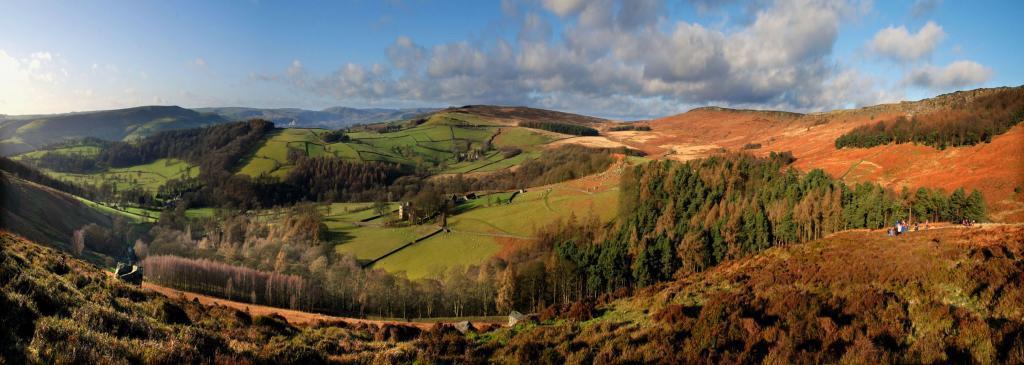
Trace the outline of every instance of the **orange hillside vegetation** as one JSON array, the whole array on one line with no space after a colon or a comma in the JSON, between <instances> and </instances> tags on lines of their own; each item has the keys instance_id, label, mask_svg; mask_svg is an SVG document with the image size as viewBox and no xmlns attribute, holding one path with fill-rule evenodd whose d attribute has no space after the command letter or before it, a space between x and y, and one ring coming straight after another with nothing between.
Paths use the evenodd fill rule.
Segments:
<instances>
[{"instance_id":1,"label":"orange hillside vegetation","mask_svg":"<svg viewBox=\"0 0 1024 365\"><path fill-rule=\"evenodd\" d=\"M759 155L766 155L773 151L791 151L797 159L794 165L801 170L819 168L850 183L873 181L895 189L924 187L941 188L949 192L959 187L980 190L986 198L990 219L999 222L1024 222L1024 194L1014 192L1017 187L1024 187L1024 125L1019 125L996 137L989 143L940 150L927 146L911 144L893 144L868 148L835 149L835 139L858 126L917 113L940 111L945 107L985 94L987 89L945 95L917 102L908 102L806 115L784 112L739 110L719 108L700 108L681 114L653 120L650 132L638 131L607 132L608 138L647 152L651 157L683 160L704 157L727 150L742 150L749 144L761 145L746 151Z\"/></svg>"}]
</instances>

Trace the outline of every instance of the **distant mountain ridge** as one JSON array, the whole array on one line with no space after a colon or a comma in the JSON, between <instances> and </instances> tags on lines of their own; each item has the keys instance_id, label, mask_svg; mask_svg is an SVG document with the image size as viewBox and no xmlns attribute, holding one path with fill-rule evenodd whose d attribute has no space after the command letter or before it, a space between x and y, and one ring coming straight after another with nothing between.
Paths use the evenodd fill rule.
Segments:
<instances>
[{"instance_id":1,"label":"distant mountain ridge","mask_svg":"<svg viewBox=\"0 0 1024 365\"><path fill-rule=\"evenodd\" d=\"M363 109L343 107L333 107L318 111L291 108L269 109L238 107L222 107L189 109L176 106L141 106L132 108L43 115L0 115L0 155L9 156L34 150L69 139L91 137L113 141L128 140L144 137L161 131L194 128L232 121L252 119L265 119L283 127L315 127L335 129L353 125L415 118L439 110L428 108L388 109L382 108Z\"/></svg>"},{"instance_id":2,"label":"distant mountain ridge","mask_svg":"<svg viewBox=\"0 0 1024 365\"><path fill-rule=\"evenodd\" d=\"M29 151L54 143L73 138L92 137L114 141L138 138L166 130L194 128L228 121L220 115L199 112L175 106L143 106L131 108L47 115L25 116L6 116L0 119L0 155L11 155Z\"/></svg>"},{"instance_id":3,"label":"distant mountain ridge","mask_svg":"<svg viewBox=\"0 0 1024 365\"><path fill-rule=\"evenodd\" d=\"M273 122L279 126L310 127L319 127L331 129L336 129L358 124L373 123L414 118L419 116L437 111L437 108L406 108L402 109L372 108L367 109L344 107L332 107L317 111L295 108L259 108L237 107L194 108L198 112L215 114L230 120L240 120L258 118Z\"/></svg>"}]
</instances>

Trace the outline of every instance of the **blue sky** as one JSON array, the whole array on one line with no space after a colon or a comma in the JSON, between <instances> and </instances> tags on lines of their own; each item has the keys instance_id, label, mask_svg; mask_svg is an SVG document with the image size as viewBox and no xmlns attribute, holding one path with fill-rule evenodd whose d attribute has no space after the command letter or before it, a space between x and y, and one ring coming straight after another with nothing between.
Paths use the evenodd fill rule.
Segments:
<instances>
[{"instance_id":1,"label":"blue sky","mask_svg":"<svg viewBox=\"0 0 1024 365\"><path fill-rule=\"evenodd\" d=\"M161 104L191 107L228 106L323 108L333 106L374 107L442 106L481 103L535 106L623 119L658 117L705 105L813 111L923 98L954 90L1024 84L1024 53L1015 21L1024 13L1024 1L866 1L847 0L663 1L656 0L390 1L285 2L261 1L94 1L3 1L0 13L0 114L50 113Z\"/></svg>"}]
</instances>

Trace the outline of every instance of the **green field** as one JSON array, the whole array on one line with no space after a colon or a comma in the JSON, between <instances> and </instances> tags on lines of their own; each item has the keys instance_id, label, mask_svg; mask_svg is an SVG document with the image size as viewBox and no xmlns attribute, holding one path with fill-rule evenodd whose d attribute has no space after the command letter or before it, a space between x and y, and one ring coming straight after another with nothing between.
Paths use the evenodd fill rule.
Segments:
<instances>
[{"instance_id":1,"label":"green field","mask_svg":"<svg viewBox=\"0 0 1024 365\"><path fill-rule=\"evenodd\" d=\"M617 188L609 188L596 192L581 191L565 184L558 184L519 194L508 204L511 192L486 195L460 205L448 221L451 232L441 233L407 247L377 262L372 266L394 272L403 271L411 278L427 277L451 267L481 264L499 252L504 245L525 243L532 239L536 229L541 225L574 215L581 219L592 214L607 222L615 215L617 204ZM353 254L358 260L366 262L378 259L392 251L437 230L438 226L430 224L414 226L384 227L385 218L378 218L372 203L333 203L318 206L329 232L328 239L339 253ZM261 219L279 219L283 211L267 211ZM392 218L397 205L392 204L387 208ZM200 212L189 210L188 216L199 216ZM212 210L204 212L206 216L213 215Z\"/></svg>"},{"instance_id":2,"label":"green field","mask_svg":"<svg viewBox=\"0 0 1024 365\"><path fill-rule=\"evenodd\" d=\"M108 182L115 184L118 190L124 190L138 186L153 194L170 179L180 179L199 176L199 167L191 165L184 161L175 159L160 159L148 164L112 169L102 172L86 174L68 173L43 170L49 175L57 179L83 185L98 186Z\"/></svg>"},{"instance_id":3,"label":"green field","mask_svg":"<svg viewBox=\"0 0 1024 365\"><path fill-rule=\"evenodd\" d=\"M396 228L366 226L360 227L353 226L335 231L341 238L334 242L340 242L334 247L338 253L349 253L355 255L358 260L374 260L403 245L408 243L437 229L436 227L426 226L394 227Z\"/></svg>"},{"instance_id":4,"label":"green field","mask_svg":"<svg viewBox=\"0 0 1024 365\"><path fill-rule=\"evenodd\" d=\"M216 212L216 209L207 207L208 208L199 208L187 209L185 212L185 216L190 219L213 218Z\"/></svg>"},{"instance_id":5,"label":"green field","mask_svg":"<svg viewBox=\"0 0 1024 365\"><path fill-rule=\"evenodd\" d=\"M512 194L506 193L487 195L460 205L458 213L447 219L452 232L442 233L412 245L374 264L373 267L380 268L393 272L405 271L409 278L429 277L456 265L464 266L481 264L499 252L503 246L520 244L532 240L536 230L545 224L574 215L580 220L592 215L605 223L614 218L618 204L618 187L606 187L595 192L583 191L562 183L517 195L509 205L505 203Z\"/></svg>"},{"instance_id":6,"label":"green field","mask_svg":"<svg viewBox=\"0 0 1024 365\"><path fill-rule=\"evenodd\" d=\"M80 201L86 205L91 207L112 217L120 217L134 223L149 223L156 222L159 218L160 212L158 211L132 207L114 207L104 204L95 202L82 197L74 196Z\"/></svg>"},{"instance_id":7,"label":"green field","mask_svg":"<svg viewBox=\"0 0 1024 365\"><path fill-rule=\"evenodd\" d=\"M408 247L374 264L374 268L381 268L391 272L405 272L410 279L434 276L454 266L465 266L479 264L496 254L502 247L487 236L482 236L460 233L441 233L432 237Z\"/></svg>"},{"instance_id":8,"label":"green field","mask_svg":"<svg viewBox=\"0 0 1024 365\"><path fill-rule=\"evenodd\" d=\"M618 206L618 189L610 189L591 194L556 185L550 189L536 189L516 196L511 204L493 204L468 210L449 219L449 225L454 231L479 233L498 234L526 237L532 237L535 230L541 225L574 215L579 219L593 215L605 222L613 218ZM477 200L487 200L487 196Z\"/></svg>"},{"instance_id":9,"label":"green field","mask_svg":"<svg viewBox=\"0 0 1024 365\"><path fill-rule=\"evenodd\" d=\"M289 169L287 156L289 148L306 152L311 144L321 143L319 136L325 130L311 129L282 129L271 133L265 142L243 166L239 173L255 177L265 173L275 176L284 176Z\"/></svg>"},{"instance_id":10,"label":"green field","mask_svg":"<svg viewBox=\"0 0 1024 365\"><path fill-rule=\"evenodd\" d=\"M243 163L239 173L254 177L264 174L279 177L285 176L291 167L287 159L289 148L311 157L329 155L354 161L378 161L433 168L437 173L462 173L497 170L510 167L538 156L541 146L554 140L550 135L528 129L491 122L475 116L459 113L440 113L432 116L422 124L394 132L353 131L348 133L350 140L346 142L324 143L319 136L327 131L319 129L285 129L273 132L259 149ZM488 142L492 142L494 147L475 160L460 161L459 151L482 149ZM517 147L524 152L508 159L499 151L500 147Z\"/></svg>"},{"instance_id":11,"label":"green field","mask_svg":"<svg viewBox=\"0 0 1024 365\"><path fill-rule=\"evenodd\" d=\"M335 244L336 252L352 254L359 260L374 260L393 250L426 234L436 228L428 226L396 227L382 227L383 219L378 219L362 222L378 216L370 203L335 203L321 206L320 210L324 217L324 221L330 233L328 239ZM397 208L396 204L391 204L388 208L389 212Z\"/></svg>"},{"instance_id":12,"label":"green field","mask_svg":"<svg viewBox=\"0 0 1024 365\"><path fill-rule=\"evenodd\" d=\"M96 157L100 152L101 148L97 146L91 146L83 145L81 146L75 146L63 147L45 150L38 150L29 152L15 156L11 159L22 161L20 160L39 158L48 153L53 153L63 155L79 155L89 157Z\"/></svg>"}]
</instances>

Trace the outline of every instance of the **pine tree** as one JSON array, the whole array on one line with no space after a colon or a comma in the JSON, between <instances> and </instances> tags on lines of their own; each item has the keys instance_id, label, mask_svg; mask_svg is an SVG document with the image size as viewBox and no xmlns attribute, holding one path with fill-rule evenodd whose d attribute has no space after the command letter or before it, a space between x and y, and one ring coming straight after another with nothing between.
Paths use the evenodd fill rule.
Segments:
<instances>
[{"instance_id":1,"label":"pine tree","mask_svg":"<svg viewBox=\"0 0 1024 365\"><path fill-rule=\"evenodd\" d=\"M962 187L955 190L951 195L949 201L949 208L951 212L950 216L954 219L958 221L966 218L965 212L966 213L967 200L966 193Z\"/></svg>"},{"instance_id":2,"label":"pine tree","mask_svg":"<svg viewBox=\"0 0 1024 365\"><path fill-rule=\"evenodd\" d=\"M964 211L965 220L966 219L981 221L985 220L985 204L981 193L977 190L972 190L971 194L966 200Z\"/></svg>"}]
</instances>

